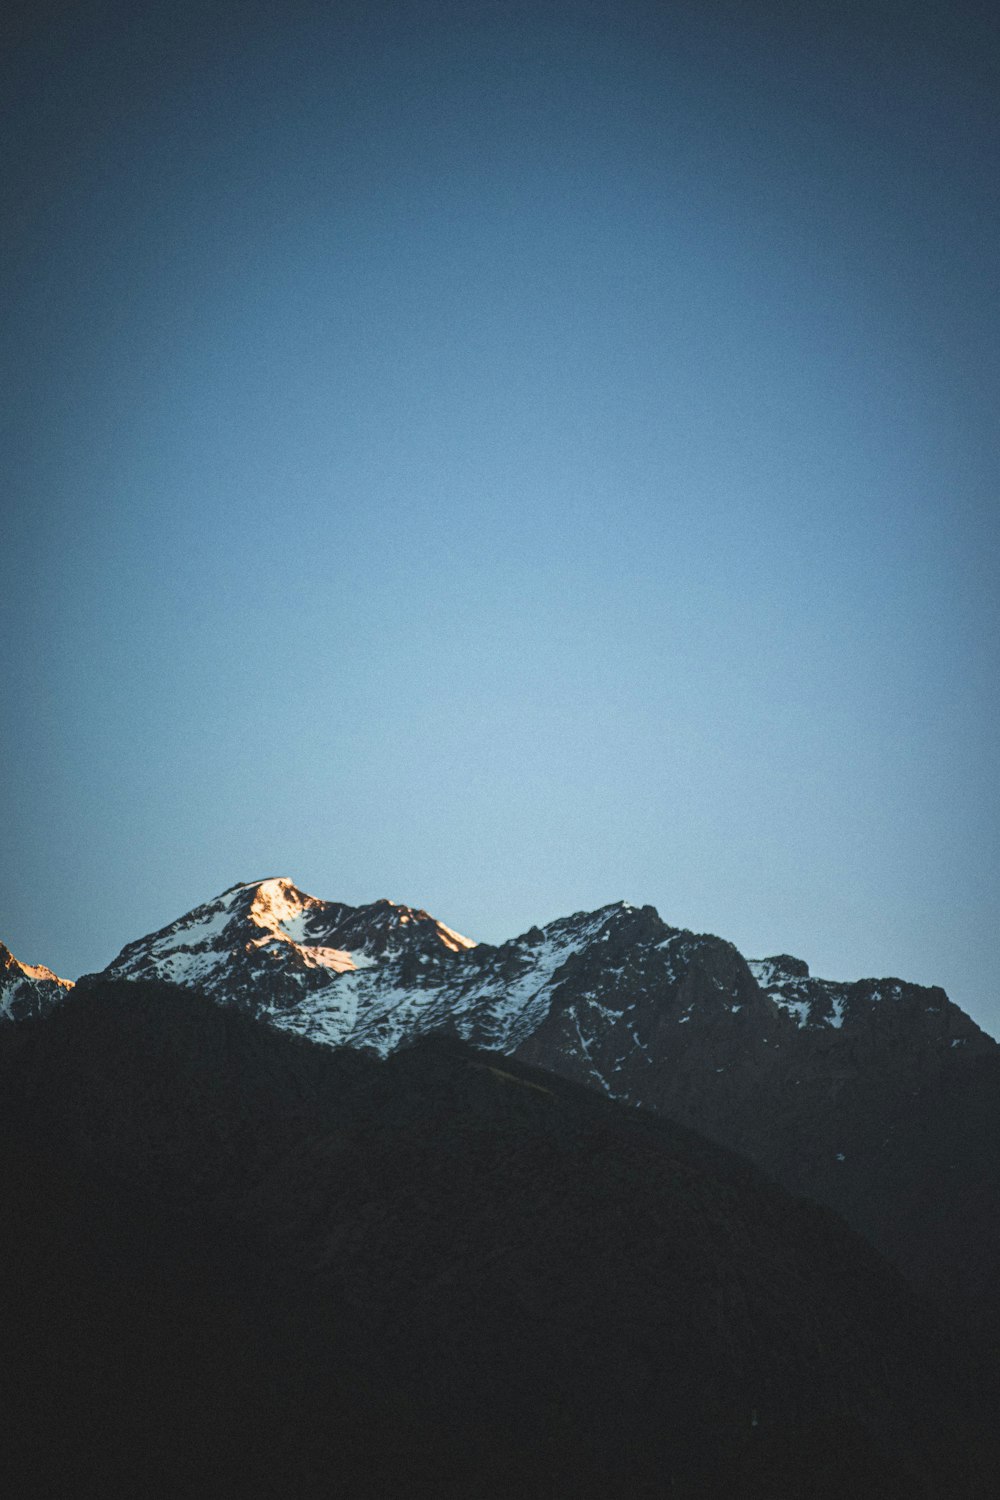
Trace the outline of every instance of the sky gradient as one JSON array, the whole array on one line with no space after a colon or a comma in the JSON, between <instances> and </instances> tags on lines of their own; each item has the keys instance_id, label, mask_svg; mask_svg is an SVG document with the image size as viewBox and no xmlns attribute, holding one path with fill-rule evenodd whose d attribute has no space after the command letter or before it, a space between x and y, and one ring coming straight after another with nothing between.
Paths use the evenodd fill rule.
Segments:
<instances>
[{"instance_id":1,"label":"sky gradient","mask_svg":"<svg viewBox=\"0 0 1000 1500\"><path fill-rule=\"evenodd\" d=\"M280 873L327 900L403 900L490 942L617 897L656 905L667 922L727 936L750 956L792 951L829 978L893 975L938 985L998 1035L998 445L998 33L985 8L719 5L187 5L74 7L73 18L26 9L5 56L8 221L4 237L3 763L0 940L68 977L105 966L122 946L237 881Z\"/></svg>"}]
</instances>

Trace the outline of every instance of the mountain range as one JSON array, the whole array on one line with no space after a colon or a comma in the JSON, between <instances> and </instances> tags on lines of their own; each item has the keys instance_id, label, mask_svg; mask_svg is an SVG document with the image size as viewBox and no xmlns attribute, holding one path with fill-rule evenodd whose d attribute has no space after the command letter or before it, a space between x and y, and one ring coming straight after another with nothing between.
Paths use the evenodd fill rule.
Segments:
<instances>
[{"instance_id":1,"label":"mountain range","mask_svg":"<svg viewBox=\"0 0 1000 1500\"><path fill-rule=\"evenodd\" d=\"M721 938L669 927L651 907L621 903L557 920L497 946L470 941L421 910L383 900L358 908L305 895L285 878L242 883L124 948L102 974L108 980L156 979L191 987L276 1027L333 1047L351 1046L383 1057L424 1035L444 1033L578 1081L622 1102L667 1115L750 1157L784 1185L832 1207L953 1313L1000 1343L1000 1237L995 1193L1000 1174L1000 1047L940 990L889 978L840 983L811 977L806 962L785 954L749 961Z\"/></svg>"},{"instance_id":2,"label":"mountain range","mask_svg":"<svg viewBox=\"0 0 1000 1500\"><path fill-rule=\"evenodd\" d=\"M114 1229L114 1249L79 1272L113 1344L122 1310L101 1265L122 1260L166 1346L192 1319L165 1297L163 1268L119 1222L121 1189L160 1245L182 1245L221 1352L214 1408L229 1411L230 1356L247 1331L219 1319L234 1297L301 1402L292 1409L264 1398L269 1376L246 1366L245 1411L264 1405L272 1462L296 1469L292 1493L324 1493L332 1442L354 1493L488 1494L811 1495L989 1495L999 1314L1000 1048L942 993L896 979L825 982L788 954L750 961L724 940L667 926L653 909L622 903L561 919L497 946L472 942L423 911L382 900L360 908L310 897L282 878L239 884L123 950L104 972L70 985L8 957L0 983L0 1082L19 1242L66 1226L92 1244L94 1204ZM136 1411L116 1463L141 1468L148 1420ZM301 1414L333 1391L341 1418L304 1437ZM292 1330L317 1322L333 1342L308 1339L308 1395ZM171 1387L161 1395L180 1424L199 1424ZM357 1435L396 1433L378 1463ZM421 1431L433 1431L441 1462L418 1455ZM71 1373L62 1370L68 1407L82 1400ZM513 1427L529 1435L520 1457L504 1436ZM243 1259L237 1275L228 1244L235 1232ZM29 1317L22 1342L34 1348L39 1329Z\"/></svg>"}]
</instances>

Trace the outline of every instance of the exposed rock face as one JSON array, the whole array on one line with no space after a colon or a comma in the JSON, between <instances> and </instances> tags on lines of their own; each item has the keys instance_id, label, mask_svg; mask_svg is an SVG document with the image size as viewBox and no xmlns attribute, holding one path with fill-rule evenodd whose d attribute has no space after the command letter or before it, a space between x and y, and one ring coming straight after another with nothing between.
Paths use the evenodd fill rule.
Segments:
<instances>
[{"instance_id":1,"label":"exposed rock face","mask_svg":"<svg viewBox=\"0 0 1000 1500\"><path fill-rule=\"evenodd\" d=\"M748 962L731 943L667 926L653 908L619 904L558 920L498 946L470 943L423 912L385 902L354 908L304 895L287 880L238 886L163 930L128 946L106 973L108 977L165 979L197 987L278 1027L326 1044L386 1055L426 1034L444 1033L518 1058L623 1101L671 1116L750 1156L780 1181L837 1209L926 1289L1000 1338L1000 1304L994 1275L1000 1260L1000 1048L940 991L891 979L839 983L811 977L805 963L786 954Z\"/></svg>"},{"instance_id":2,"label":"exposed rock face","mask_svg":"<svg viewBox=\"0 0 1000 1500\"><path fill-rule=\"evenodd\" d=\"M20 1020L44 1014L61 1001L72 987L72 982L58 977L46 967L25 964L16 959L7 947L0 942L0 1023Z\"/></svg>"}]
</instances>

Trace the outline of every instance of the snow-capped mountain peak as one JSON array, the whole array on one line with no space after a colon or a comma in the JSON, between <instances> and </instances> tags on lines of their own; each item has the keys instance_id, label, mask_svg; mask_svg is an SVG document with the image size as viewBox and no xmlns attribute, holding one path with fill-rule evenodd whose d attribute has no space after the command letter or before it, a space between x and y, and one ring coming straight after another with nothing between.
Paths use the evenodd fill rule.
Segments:
<instances>
[{"instance_id":1,"label":"snow-capped mountain peak","mask_svg":"<svg viewBox=\"0 0 1000 1500\"><path fill-rule=\"evenodd\" d=\"M197 987L226 1003L240 1003L255 1011L286 1008L330 984L336 977L374 966L410 950L462 954L476 945L421 910L382 900L360 907L325 901L301 891L290 879L279 877L237 884L154 933L126 946L106 971L109 978L156 979Z\"/></svg>"},{"instance_id":2,"label":"snow-capped mountain peak","mask_svg":"<svg viewBox=\"0 0 1000 1500\"><path fill-rule=\"evenodd\" d=\"M0 942L0 1021L20 1020L26 1017L44 1013L61 1000L72 987L72 982L59 977L44 965L32 965L20 962L5 945Z\"/></svg>"}]
</instances>

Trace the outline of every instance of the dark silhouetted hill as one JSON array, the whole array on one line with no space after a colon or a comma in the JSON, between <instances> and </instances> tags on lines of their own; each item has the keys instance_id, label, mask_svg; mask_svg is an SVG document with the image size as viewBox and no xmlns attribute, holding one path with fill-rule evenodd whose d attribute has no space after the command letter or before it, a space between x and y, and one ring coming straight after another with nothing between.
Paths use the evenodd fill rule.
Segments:
<instances>
[{"instance_id":1,"label":"dark silhouetted hill","mask_svg":"<svg viewBox=\"0 0 1000 1500\"><path fill-rule=\"evenodd\" d=\"M314 1046L176 987L92 982L44 1019L6 1029L0 1047L0 1117L5 1188L0 1289L4 1336L5 1490L21 1495L98 1494L501 1497L874 1497L983 1498L994 1493L991 1378L962 1339L912 1294L900 1275L830 1212L787 1194L747 1162L681 1127L515 1061L431 1038L386 1058Z\"/></svg>"}]
</instances>

